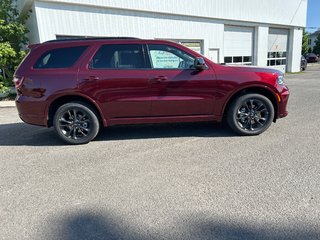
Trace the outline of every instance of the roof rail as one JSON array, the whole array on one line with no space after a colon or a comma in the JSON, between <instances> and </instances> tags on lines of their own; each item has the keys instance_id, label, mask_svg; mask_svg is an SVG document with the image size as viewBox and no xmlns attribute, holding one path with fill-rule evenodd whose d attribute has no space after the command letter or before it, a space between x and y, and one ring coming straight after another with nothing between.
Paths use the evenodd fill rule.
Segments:
<instances>
[{"instance_id":1,"label":"roof rail","mask_svg":"<svg viewBox=\"0 0 320 240\"><path fill-rule=\"evenodd\" d=\"M58 42L74 41L95 40L113 40L130 39L138 39L140 38L130 37L88 37L84 38L82 37L80 38L73 38L59 39L46 41L45 43Z\"/></svg>"}]
</instances>

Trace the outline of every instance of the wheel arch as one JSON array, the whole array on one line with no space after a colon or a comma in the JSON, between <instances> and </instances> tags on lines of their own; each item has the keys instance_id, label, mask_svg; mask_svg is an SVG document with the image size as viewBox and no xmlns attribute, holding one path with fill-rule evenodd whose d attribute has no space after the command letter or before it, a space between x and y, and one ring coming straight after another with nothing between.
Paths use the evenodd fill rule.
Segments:
<instances>
[{"instance_id":1,"label":"wheel arch","mask_svg":"<svg viewBox=\"0 0 320 240\"><path fill-rule=\"evenodd\" d=\"M51 101L47 108L47 114L46 112L47 118L47 126L49 127L53 126L53 121L54 115L60 106L61 106L66 103L73 102L82 102L87 104L93 108L96 112L99 120L103 125L106 125L105 119L101 110L97 103L93 100L86 96L81 95L70 94L66 95L59 96L52 100Z\"/></svg>"},{"instance_id":2,"label":"wheel arch","mask_svg":"<svg viewBox=\"0 0 320 240\"><path fill-rule=\"evenodd\" d=\"M223 116L225 117L229 109L231 104L234 100L235 99L241 96L246 94L253 93L260 94L268 98L271 102L274 108L274 111L275 113L273 121L275 122L278 117L279 113L278 112L279 107L278 105L277 98L273 92L272 90L267 87L263 86L252 86L250 87L246 87L239 90L233 93L229 98L223 110Z\"/></svg>"}]
</instances>

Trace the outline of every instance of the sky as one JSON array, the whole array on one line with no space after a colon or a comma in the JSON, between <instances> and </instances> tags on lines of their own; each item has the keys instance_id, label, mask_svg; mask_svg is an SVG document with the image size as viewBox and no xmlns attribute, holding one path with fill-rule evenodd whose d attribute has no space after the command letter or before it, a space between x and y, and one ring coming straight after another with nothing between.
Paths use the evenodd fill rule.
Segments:
<instances>
[{"instance_id":1,"label":"sky","mask_svg":"<svg viewBox=\"0 0 320 240\"><path fill-rule=\"evenodd\" d=\"M308 0L307 20L307 28L306 30L309 32L313 32L317 30L317 29L308 28L309 27L313 27L320 28L320 0Z\"/></svg>"}]
</instances>

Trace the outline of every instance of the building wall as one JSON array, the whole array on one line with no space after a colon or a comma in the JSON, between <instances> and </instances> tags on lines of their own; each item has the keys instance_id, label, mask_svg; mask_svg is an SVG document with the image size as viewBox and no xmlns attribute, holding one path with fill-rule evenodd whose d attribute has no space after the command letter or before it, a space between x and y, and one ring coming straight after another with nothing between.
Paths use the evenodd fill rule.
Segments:
<instances>
[{"instance_id":1,"label":"building wall","mask_svg":"<svg viewBox=\"0 0 320 240\"><path fill-rule=\"evenodd\" d=\"M123 9L139 11L155 12L168 14L194 16L208 18L213 18L217 19L264 23L303 27L305 26L306 18L307 0L281 0L281 4L278 0L192 0L183 1L179 0L42 0L42 2L51 3L66 3L76 5L81 5L111 8ZM24 0L22 1L29 2L33 0Z\"/></svg>"},{"instance_id":2,"label":"building wall","mask_svg":"<svg viewBox=\"0 0 320 240\"><path fill-rule=\"evenodd\" d=\"M78 36L126 36L142 38L177 39L202 40L203 44L203 52L204 56L209 56L209 49L219 49L219 62L224 63L224 27L232 25L250 27L254 28L254 46L253 61L255 65L266 66L266 61L268 40L268 28L274 27L287 29L292 34L299 30L299 26L305 25L306 8L307 0L282 0L283 4L278 4L278 0L266 0L262 1L250 0L188 0L188 4L181 4L181 0L137 0L133 1L127 0L44 0L39 1L29 0L22 0L20 4L21 9L27 9L29 5L34 9L28 23L31 29L30 36L31 43L43 42L49 40L56 39L57 35ZM296 63L289 65L287 71L300 71L297 67L298 60L292 57ZM292 52L297 52L297 45ZM291 44L296 44L293 38Z\"/></svg>"},{"instance_id":3,"label":"building wall","mask_svg":"<svg viewBox=\"0 0 320 240\"><path fill-rule=\"evenodd\" d=\"M74 5L40 2L36 2L35 5L38 23L40 42L56 39L56 35L93 36L126 36L150 39L158 38L161 39L197 39L204 40L204 53L206 56L208 48L216 48L223 49L223 34L224 24L211 19L201 19L193 17L142 12L138 12L126 10L102 8L79 5ZM223 62L223 55L220 54L220 62Z\"/></svg>"},{"instance_id":4,"label":"building wall","mask_svg":"<svg viewBox=\"0 0 320 240\"><path fill-rule=\"evenodd\" d=\"M301 70L301 58L302 42L303 30L298 28L293 28L291 29L290 30L289 36L288 55L288 65L287 67L289 72L297 72Z\"/></svg>"},{"instance_id":5,"label":"building wall","mask_svg":"<svg viewBox=\"0 0 320 240\"><path fill-rule=\"evenodd\" d=\"M38 17L37 13L38 9L36 8L35 4L34 4L30 6L31 10L31 14L26 23L26 25L29 30L28 37L29 37L29 41L32 45L32 43L37 43L41 42L40 40L38 24L37 15Z\"/></svg>"}]
</instances>

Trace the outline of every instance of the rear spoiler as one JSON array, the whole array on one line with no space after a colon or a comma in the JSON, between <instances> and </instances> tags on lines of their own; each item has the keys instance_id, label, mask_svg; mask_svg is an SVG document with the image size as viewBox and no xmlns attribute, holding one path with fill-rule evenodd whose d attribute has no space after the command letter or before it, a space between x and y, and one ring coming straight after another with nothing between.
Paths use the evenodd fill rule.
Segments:
<instances>
[{"instance_id":1,"label":"rear spoiler","mask_svg":"<svg viewBox=\"0 0 320 240\"><path fill-rule=\"evenodd\" d=\"M31 44L27 46L30 50L32 50L41 45L42 44Z\"/></svg>"}]
</instances>

